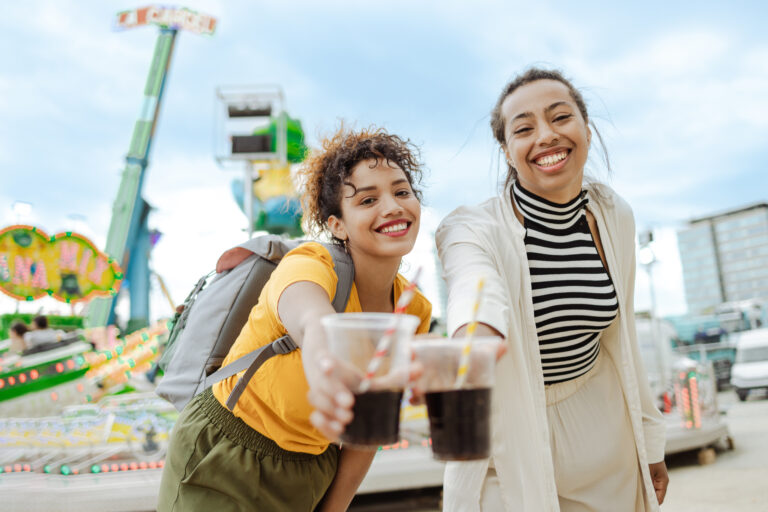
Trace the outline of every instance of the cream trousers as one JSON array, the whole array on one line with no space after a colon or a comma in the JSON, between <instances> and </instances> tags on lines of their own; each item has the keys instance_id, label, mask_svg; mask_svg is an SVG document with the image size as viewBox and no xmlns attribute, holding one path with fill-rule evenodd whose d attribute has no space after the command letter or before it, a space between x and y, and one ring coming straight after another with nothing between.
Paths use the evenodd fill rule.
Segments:
<instances>
[{"instance_id":1,"label":"cream trousers","mask_svg":"<svg viewBox=\"0 0 768 512\"><path fill-rule=\"evenodd\" d=\"M629 416L621 391L619 377L611 359L601 351L595 365L588 373L570 381L546 386L547 414L558 497L561 512L644 512L642 481ZM496 469L490 468L481 494L481 511L492 512L504 510Z\"/></svg>"}]
</instances>

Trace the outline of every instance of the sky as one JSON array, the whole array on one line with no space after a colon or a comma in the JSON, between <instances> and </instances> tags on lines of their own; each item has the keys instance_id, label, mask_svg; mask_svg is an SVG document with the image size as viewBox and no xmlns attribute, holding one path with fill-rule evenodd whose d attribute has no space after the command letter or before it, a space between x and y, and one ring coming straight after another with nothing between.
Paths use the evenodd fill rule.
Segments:
<instances>
[{"instance_id":1,"label":"sky","mask_svg":"<svg viewBox=\"0 0 768 512\"><path fill-rule=\"evenodd\" d=\"M764 163L768 155L768 36L763 28L768 9L763 2L644 2L641 7L616 2L418 1L357 2L345 1L188 1L180 5L218 18L214 36L179 33L142 193L154 209L148 224L164 233L152 253L151 268L164 278L174 302L181 302L198 278L212 269L220 252L246 239L245 218L231 197L230 182L243 174L241 166L220 167L213 156L222 136L215 123L216 87L277 84L284 90L288 112L301 120L310 147L342 122L355 126L380 125L419 144L427 172L424 184L425 205L419 242L402 267L406 276L423 266L422 287L440 314L432 236L441 219L459 205L478 203L498 193L505 174L489 128L489 113L505 83L531 65L561 69L581 91L609 150L611 172L593 147L587 172L612 186L633 207L638 231L654 231L652 280L639 268L636 289L636 310L649 310L652 282L659 315L682 314L686 309L675 232L692 218L768 200ZM142 107L143 91L158 30L153 26L115 32L113 24L116 12L147 5L132 1L59 0L3 3L0 16L0 227L23 221L51 234L73 230L90 238L103 249L133 127ZM152 316L169 316L171 309L153 280ZM18 305L21 311L55 311L61 305L44 301ZM29 214L13 211L14 202L32 203ZM13 310L18 304L3 296L0 311Z\"/></svg>"}]
</instances>

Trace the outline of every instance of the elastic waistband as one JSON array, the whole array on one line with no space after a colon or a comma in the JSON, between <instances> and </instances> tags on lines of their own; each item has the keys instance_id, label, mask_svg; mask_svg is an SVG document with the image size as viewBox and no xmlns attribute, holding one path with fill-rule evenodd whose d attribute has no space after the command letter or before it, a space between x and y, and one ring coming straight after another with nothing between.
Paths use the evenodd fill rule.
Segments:
<instances>
[{"instance_id":1,"label":"elastic waistband","mask_svg":"<svg viewBox=\"0 0 768 512\"><path fill-rule=\"evenodd\" d=\"M285 450L272 440L253 429L221 404L214 395L211 388L208 388L194 398L203 413L232 441L244 447L264 455L268 455L287 460L311 460L322 456L325 452L319 455Z\"/></svg>"},{"instance_id":2,"label":"elastic waistband","mask_svg":"<svg viewBox=\"0 0 768 512\"><path fill-rule=\"evenodd\" d=\"M586 373L574 379L559 383L552 384L545 386L546 404L548 406L553 405L569 397L579 390L584 384L599 372L603 363L604 353L603 347L600 347L594 366Z\"/></svg>"}]
</instances>

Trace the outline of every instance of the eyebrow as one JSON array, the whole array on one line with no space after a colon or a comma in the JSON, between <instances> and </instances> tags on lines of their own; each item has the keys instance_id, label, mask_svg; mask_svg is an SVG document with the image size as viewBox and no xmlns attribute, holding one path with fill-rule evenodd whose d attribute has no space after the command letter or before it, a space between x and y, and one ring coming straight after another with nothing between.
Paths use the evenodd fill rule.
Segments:
<instances>
[{"instance_id":1,"label":"eyebrow","mask_svg":"<svg viewBox=\"0 0 768 512\"><path fill-rule=\"evenodd\" d=\"M550 105L544 109L545 113L548 113L558 107L564 105L570 105L565 101L559 101ZM526 118L534 116L531 112L523 112L514 117L510 122L513 122L520 118Z\"/></svg>"},{"instance_id":2,"label":"eyebrow","mask_svg":"<svg viewBox=\"0 0 768 512\"><path fill-rule=\"evenodd\" d=\"M351 183L346 181L342 184L352 187L354 189L354 193L350 196L347 196L350 198L355 196L359 193L363 192L374 191L379 188L376 186L372 186L357 188ZM407 180L405 178L401 178L392 182L391 185L394 186L404 183L407 183Z\"/></svg>"}]
</instances>

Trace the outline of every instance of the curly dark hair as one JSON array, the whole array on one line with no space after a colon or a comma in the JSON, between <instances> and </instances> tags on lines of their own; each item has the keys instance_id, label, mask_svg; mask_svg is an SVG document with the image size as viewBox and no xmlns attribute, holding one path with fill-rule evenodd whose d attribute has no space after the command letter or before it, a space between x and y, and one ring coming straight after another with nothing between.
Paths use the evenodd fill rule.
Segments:
<instances>
[{"instance_id":1,"label":"curly dark hair","mask_svg":"<svg viewBox=\"0 0 768 512\"><path fill-rule=\"evenodd\" d=\"M519 88L530 83L540 80L552 80L557 81L565 85L586 123L590 125L592 131L596 134L603 151L603 156L608 170L610 170L610 163L603 139L598 129L590 119L585 101L580 91L558 70L546 69L532 67L518 75L505 85L492 111L490 124L494 137L499 144L503 148L506 143L504 127L505 122L501 110L505 99ZM517 170L508 162L508 173L504 186L517 179Z\"/></svg>"},{"instance_id":2,"label":"curly dark hair","mask_svg":"<svg viewBox=\"0 0 768 512\"><path fill-rule=\"evenodd\" d=\"M355 166L362 161L372 159L377 165L381 160L390 165L395 165L402 169L417 199L421 201L422 195L415 185L421 183L422 175L422 165L418 148L408 140L389 133L382 128L370 127L355 131L347 129L342 125L336 132L322 141L322 149L310 155L302 165L299 174L305 184L302 199L304 220L310 230L316 233L329 231L327 222L331 216L342 217L341 208L342 190L346 180L351 174Z\"/></svg>"}]
</instances>

